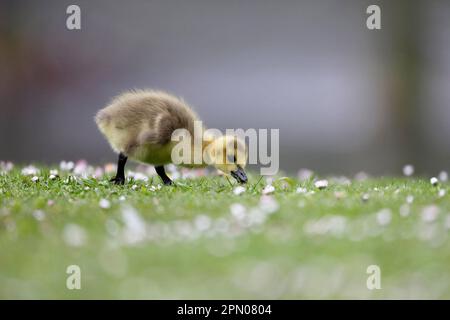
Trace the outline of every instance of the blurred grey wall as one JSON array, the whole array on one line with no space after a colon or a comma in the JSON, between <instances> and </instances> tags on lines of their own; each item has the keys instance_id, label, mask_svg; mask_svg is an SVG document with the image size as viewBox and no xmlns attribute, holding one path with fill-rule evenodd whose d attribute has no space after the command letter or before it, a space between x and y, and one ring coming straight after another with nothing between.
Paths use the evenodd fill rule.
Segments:
<instances>
[{"instance_id":1,"label":"blurred grey wall","mask_svg":"<svg viewBox=\"0 0 450 320\"><path fill-rule=\"evenodd\" d=\"M190 0L184 1L105 1L1 1L0 17L0 159L22 162L55 162L65 159L86 159L93 162L115 161L115 157L93 123L93 115L115 95L129 88L160 88L184 97L211 128L280 128L280 165L284 169L291 172L305 166L326 173L353 173L364 169L375 174L399 173L403 164L413 162L420 171L433 173L442 169L450 169L449 121L450 117L450 46L448 32L450 28L450 1L367 1L363 0L231 1ZM82 31L66 30L66 9L69 4L78 4L82 11ZM376 3L382 8L382 29L374 31L366 29L366 7Z\"/></svg>"}]
</instances>

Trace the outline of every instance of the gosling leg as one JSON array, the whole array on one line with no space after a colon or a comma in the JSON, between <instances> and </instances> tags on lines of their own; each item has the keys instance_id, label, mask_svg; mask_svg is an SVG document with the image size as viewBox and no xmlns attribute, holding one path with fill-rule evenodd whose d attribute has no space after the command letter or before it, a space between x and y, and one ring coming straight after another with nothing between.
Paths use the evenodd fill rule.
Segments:
<instances>
[{"instance_id":1,"label":"gosling leg","mask_svg":"<svg viewBox=\"0 0 450 320\"><path fill-rule=\"evenodd\" d=\"M162 180L165 186L166 185L172 185L173 183L173 181L166 175L165 171L164 166L156 166L155 169L157 173Z\"/></svg>"},{"instance_id":2,"label":"gosling leg","mask_svg":"<svg viewBox=\"0 0 450 320\"><path fill-rule=\"evenodd\" d=\"M119 153L118 161L117 170L116 176L110 180L110 182L114 182L117 185L123 185L125 182L125 175L124 173L125 165L127 161L127 155L126 157L123 153Z\"/></svg>"}]
</instances>

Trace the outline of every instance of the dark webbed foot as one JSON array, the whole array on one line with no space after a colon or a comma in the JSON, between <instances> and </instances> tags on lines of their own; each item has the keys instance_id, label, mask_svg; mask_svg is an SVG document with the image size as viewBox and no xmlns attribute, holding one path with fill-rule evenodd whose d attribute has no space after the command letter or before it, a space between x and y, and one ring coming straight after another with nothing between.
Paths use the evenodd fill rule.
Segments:
<instances>
[{"instance_id":1,"label":"dark webbed foot","mask_svg":"<svg viewBox=\"0 0 450 320\"><path fill-rule=\"evenodd\" d=\"M165 171L164 166L157 166L156 165L155 170L159 176L162 180L164 184L164 185L168 186L169 185L173 185L173 181L166 175Z\"/></svg>"},{"instance_id":2,"label":"dark webbed foot","mask_svg":"<svg viewBox=\"0 0 450 320\"><path fill-rule=\"evenodd\" d=\"M117 176L113 178L109 181L112 182L117 185L124 185L125 181L125 178L123 177L117 177Z\"/></svg>"},{"instance_id":3,"label":"dark webbed foot","mask_svg":"<svg viewBox=\"0 0 450 320\"><path fill-rule=\"evenodd\" d=\"M123 185L125 182L125 175L124 173L125 165L127 161L127 156L126 156L122 153L120 153L118 159L117 172L115 177L110 180L110 182L112 182L117 185Z\"/></svg>"}]
</instances>

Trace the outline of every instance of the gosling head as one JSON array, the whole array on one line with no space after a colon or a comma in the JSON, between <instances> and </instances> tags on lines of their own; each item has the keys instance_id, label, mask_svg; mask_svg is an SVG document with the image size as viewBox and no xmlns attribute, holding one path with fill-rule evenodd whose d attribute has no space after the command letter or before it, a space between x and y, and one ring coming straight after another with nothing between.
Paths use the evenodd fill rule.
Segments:
<instances>
[{"instance_id":1,"label":"gosling head","mask_svg":"<svg viewBox=\"0 0 450 320\"><path fill-rule=\"evenodd\" d=\"M209 145L207 151L207 155L209 159L209 163L222 172L226 174L230 175L240 183L247 183L248 179L244 169L246 165L248 156L245 142L236 136L221 136L213 139Z\"/></svg>"}]
</instances>

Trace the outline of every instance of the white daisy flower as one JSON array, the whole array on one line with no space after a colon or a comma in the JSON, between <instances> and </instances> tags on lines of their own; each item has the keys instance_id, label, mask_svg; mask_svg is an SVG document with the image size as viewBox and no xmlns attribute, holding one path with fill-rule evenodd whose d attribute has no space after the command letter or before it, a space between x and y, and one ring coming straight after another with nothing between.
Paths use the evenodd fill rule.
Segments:
<instances>
[{"instance_id":1,"label":"white daisy flower","mask_svg":"<svg viewBox=\"0 0 450 320\"><path fill-rule=\"evenodd\" d=\"M442 171L438 174L440 175L438 176L440 181L443 182L447 182L448 180L448 173L446 171Z\"/></svg>"},{"instance_id":2,"label":"white daisy flower","mask_svg":"<svg viewBox=\"0 0 450 320\"><path fill-rule=\"evenodd\" d=\"M303 194L307 193L307 189L305 188L299 187L296 189L296 193Z\"/></svg>"},{"instance_id":3,"label":"white daisy flower","mask_svg":"<svg viewBox=\"0 0 450 320\"><path fill-rule=\"evenodd\" d=\"M245 192L246 191L245 187L241 186L237 186L233 191L233 192L235 195L239 195Z\"/></svg>"},{"instance_id":4,"label":"white daisy flower","mask_svg":"<svg viewBox=\"0 0 450 320\"><path fill-rule=\"evenodd\" d=\"M410 164L408 164L403 167L403 174L406 176L411 176L413 175L415 170L414 171L414 166Z\"/></svg>"},{"instance_id":5,"label":"white daisy flower","mask_svg":"<svg viewBox=\"0 0 450 320\"><path fill-rule=\"evenodd\" d=\"M99 203L100 208L105 209L109 209L111 206L111 204L109 200L103 198L103 199L100 200Z\"/></svg>"},{"instance_id":6,"label":"white daisy flower","mask_svg":"<svg viewBox=\"0 0 450 320\"><path fill-rule=\"evenodd\" d=\"M392 214L390 209L383 209L378 212L377 211L376 218L378 223L383 226L387 225L390 223L392 218Z\"/></svg>"},{"instance_id":7,"label":"white daisy flower","mask_svg":"<svg viewBox=\"0 0 450 320\"><path fill-rule=\"evenodd\" d=\"M324 189L328 187L328 181L326 180L319 180L314 183L314 184L316 188L320 189Z\"/></svg>"},{"instance_id":8,"label":"white daisy flower","mask_svg":"<svg viewBox=\"0 0 450 320\"><path fill-rule=\"evenodd\" d=\"M439 182L439 181L436 177L432 177L430 180L430 182L433 186L437 186Z\"/></svg>"},{"instance_id":9,"label":"white daisy flower","mask_svg":"<svg viewBox=\"0 0 450 320\"><path fill-rule=\"evenodd\" d=\"M269 185L266 185L264 189L263 188L262 193L266 195L266 194L270 194L274 192L275 190L274 186L270 185L272 184L267 184Z\"/></svg>"}]
</instances>

